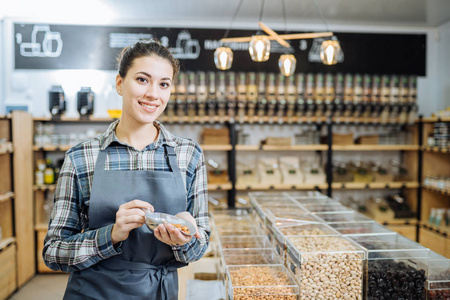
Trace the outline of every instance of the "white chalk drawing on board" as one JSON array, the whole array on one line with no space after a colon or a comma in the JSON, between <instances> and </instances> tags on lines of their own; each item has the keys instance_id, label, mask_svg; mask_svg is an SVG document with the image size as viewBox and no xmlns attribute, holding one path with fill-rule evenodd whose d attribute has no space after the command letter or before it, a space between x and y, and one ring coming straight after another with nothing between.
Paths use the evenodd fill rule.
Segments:
<instances>
[{"instance_id":1,"label":"white chalk drawing on board","mask_svg":"<svg viewBox=\"0 0 450 300\"><path fill-rule=\"evenodd\" d=\"M192 39L190 33L184 30L179 33L178 34L176 42L176 47L169 47L169 49L174 57L178 59L197 59L200 54L200 42L196 39ZM164 46L168 47L169 39L164 35L160 40Z\"/></svg>"},{"instance_id":2,"label":"white chalk drawing on board","mask_svg":"<svg viewBox=\"0 0 450 300\"><path fill-rule=\"evenodd\" d=\"M308 53L308 61L311 62L322 62L321 58L320 57L320 48L323 41L327 39L324 38L315 38L312 43L311 49ZM338 56L337 62L340 63L344 61L344 54L342 50ZM338 39L334 38L332 38L336 40Z\"/></svg>"},{"instance_id":3,"label":"white chalk drawing on board","mask_svg":"<svg viewBox=\"0 0 450 300\"><path fill-rule=\"evenodd\" d=\"M58 32L52 32L49 25L34 25L31 35L31 43L26 43L22 42L22 34L17 32L16 37L16 41L20 46L20 54L25 57L59 57L61 54L63 46L63 42L61 38L61 34Z\"/></svg>"}]
</instances>

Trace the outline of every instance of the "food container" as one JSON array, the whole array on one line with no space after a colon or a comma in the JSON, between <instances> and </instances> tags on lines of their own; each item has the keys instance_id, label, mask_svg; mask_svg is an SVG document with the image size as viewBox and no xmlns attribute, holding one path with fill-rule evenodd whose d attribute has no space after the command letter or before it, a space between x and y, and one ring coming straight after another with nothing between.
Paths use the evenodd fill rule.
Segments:
<instances>
[{"instance_id":1,"label":"food container","mask_svg":"<svg viewBox=\"0 0 450 300\"><path fill-rule=\"evenodd\" d=\"M257 235L262 233L256 225L236 225L230 221L229 225L226 225L222 224L218 226L216 226L216 231L219 237L222 236L228 236L232 235L236 236L241 235Z\"/></svg>"},{"instance_id":2,"label":"food container","mask_svg":"<svg viewBox=\"0 0 450 300\"><path fill-rule=\"evenodd\" d=\"M214 210L210 211L211 219L214 226L228 225L233 224L234 226L243 225L251 225L256 224L251 214L248 209L225 209L223 210Z\"/></svg>"},{"instance_id":3,"label":"food container","mask_svg":"<svg viewBox=\"0 0 450 300\"><path fill-rule=\"evenodd\" d=\"M374 221L363 221L361 222L346 222L332 223L328 223L328 225L341 234L346 235L363 235L368 234L366 235L379 234L396 234L386 227L381 225Z\"/></svg>"},{"instance_id":4,"label":"food container","mask_svg":"<svg viewBox=\"0 0 450 300\"><path fill-rule=\"evenodd\" d=\"M428 268L428 278L425 285L426 289L427 299L429 300L446 299L450 299L450 259L444 257L430 250L430 256Z\"/></svg>"},{"instance_id":5,"label":"food container","mask_svg":"<svg viewBox=\"0 0 450 300\"><path fill-rule=\"evenodd\" d=\"M355 211L351 211L353 212L348 212L326 213L316 213L316 217L317 216L325 221L324 222L330 223L339 222L345 222L366 221L371 221L373 220Z\"/></svg>"},{"instance_id":6,"label":"food container","mask_svg":"<svg viewBox=\"0 0 450 300\"><path fill-rule=\"evenodd\" d=\"M253 215L255 220L259 226L260 229L265 230L266 216L267 211L279 208L292 209L301 209L300 205L295 202L287 197L275 197L270 196L268 197L261 197L255 198L250 196L251 203L253 210Z\"/></svg>"},{"instance_id":7,"label":"food container","mask_svg":"<svg viewBox=\"0 0 450 300\"><path fill-rule=\"evenodd\" d=\"M265 265L261 266L227 266L227 274L228 288L227 299L242 300L252 299L256 300L263 299L273 299L294 300L298 299L299 291L299 287L286 268L282 265Z\"/></svg>"},{"instance_id":8,"label":"food container","mask_svg":"<svg viewBox=\"0 0 450 300\"><path fill-rule=\"evenodd\" d=\"M313 235L338 235L338 233L330 227L325 224L321 223L307 223L303 224L292 225L282 226L274 226L272 230L272 237L274 248L278 255L283 259L283 263L286 264L287 254L287 239L292 236ZM312 220L313 215L310 215Z\"/></svg>"},{"instance_id":9,"label":"food container","mask_svg":"<svg viewBox=\"0 0 450 300\"><path fill-rule=\"evenodd\" d=\"M223 236L219 237L219 250L220 254L226 249L231 249L252 248L272 248L272 243L267 239L265 235L252 235L246 236L242 235L240 236Z\"/></svg>"},{"instance_id":10,"label":"food container","mask_svg":"<svg viewBox=\"0 0 450 300\"><path fill-rule=\"evenodd\" d=\"M225 273L227 266L238 265L259 265L280 264L282 263L280 257L273 248L243 248L239 249L224 249L221 254L220 259L219 267L221 271Z\"/></svg>"},{"instance_id":11,"label":"food container","mask_svg":"<svg viewBox=\"0 0 450 300\"><path fill-rule=\"evenodd\" d=\"M351 240L345 237L337 235L310 235L308 236L289 236L287 240L287 267L292 273L300 287L300 299L363 299L363 282L365 255L364 250Z\"/></svg>"},{"instance_id":12,"label":"food container","mask_svg":"<svg viewBox=\"0 0 450 300\"><path fill-rule=\"evenodd\" d=\"M398 234L392 235L377 235L347 236L366 250L368 262L367 263L367 275L365 281L367 288L366 294L369 299L374 299L389 296L388 299L425 299L425 282L427 274L429 255L429 249Z\"/></svg>"},{"instance_id":13,"label":"food container","mask_svg":"<svg viewBox=\"0 0 450 300\"><path fill-rule=\"evenodd\" d=\"M338 202L334 203L318 204L312 203L314 204L303 204L303 207L312 213L326 213L341 212L345 212L349 213L354 211L353 210L343 205Z\"/></svg>"}]
</instances>

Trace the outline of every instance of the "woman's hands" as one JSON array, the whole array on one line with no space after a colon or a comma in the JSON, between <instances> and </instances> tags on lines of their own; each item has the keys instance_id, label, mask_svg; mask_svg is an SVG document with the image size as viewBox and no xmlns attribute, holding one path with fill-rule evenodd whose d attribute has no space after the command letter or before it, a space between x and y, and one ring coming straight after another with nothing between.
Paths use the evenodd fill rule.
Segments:
<instances>
[{"instance_id":1,"label":"woman's hands","mask_svg":"<svg viewBox=\"0 0 450 300\"><path fill-rule=\"evenodd\" d=\"M154 207L147 202L140 200L135 199L124 204L122 204L116 214L116 220L114 225L112 229L111 236L112 243L115 244L119 242L127 239L131 230L142 226L145 222L145 212L141 209L147 209L154 213Z\"/></svg>"},{"instance_id":2,"label":"woman's hands","mask_svg":"<svg viewBox=\"0 0 450 300\"><path fill-rule=\"evenodd\" d=\"M154 229L154 234L156 238L162 242L172 246L174 245L179 246L183 245L187 243L191 240L192 236L188 236L183 234L178 228L169 223L168 223L158 225L158 227ZM195 220L189 212L179 212L176 216L189 222L193 224L197 233L193 234L198 238L202 238L201 237Z\"/></svg>"}]
</instances>

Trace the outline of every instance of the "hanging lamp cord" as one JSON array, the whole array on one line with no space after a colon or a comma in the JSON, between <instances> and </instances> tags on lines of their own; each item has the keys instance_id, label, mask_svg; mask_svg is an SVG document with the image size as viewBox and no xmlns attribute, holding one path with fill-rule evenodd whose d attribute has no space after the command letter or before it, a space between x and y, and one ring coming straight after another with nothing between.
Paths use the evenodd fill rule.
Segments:
<instances>
[{"instance_id":1,"label":"hanging lamp cord","mask_svg":"<svg viewBox=\"0 0 450 300\"><path fill-rule=\"evenodd\" d=\"M322 11L318 5L316 1L317 0L313 0L314 5L318 11L322 21L324 24L327 32L330 31L328 27L328 25L325 20L323 16Z\"/></svg>"},{"instance_id":2,"label":"hanging lamp cord","mask_svg":"<svg viewBox=\"0 0 450 300\"><path fill-rule=\"evenodd\" d=\"M233 15L230 23L229 26L224 35L224 38L227 38L231 28L231 26L235 19L237 15L237 13L238 13L243 2L243 0L240 0L237 7L236 7L235 11Z\"/></svg>"}]
</instances>

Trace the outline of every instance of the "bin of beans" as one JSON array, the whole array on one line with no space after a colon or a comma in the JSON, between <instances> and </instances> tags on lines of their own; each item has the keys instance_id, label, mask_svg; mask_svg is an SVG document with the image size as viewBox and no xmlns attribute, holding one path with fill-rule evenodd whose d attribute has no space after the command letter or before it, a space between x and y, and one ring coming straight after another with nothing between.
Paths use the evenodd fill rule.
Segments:
<instances>
[{"instance_id":1,"label":"bin of beans","mask_svg":"<svg viewBox=\"0 0 450 300\"><path fill-rule=\"evenodd\" d=\"M300 288L300 299L327 299L331 300L340 299L363 299L363 279L365 256L364 250L351 240L342 236L334 235L311 235L309 236L289 236L287 240L287 267L292 273Z\"/></svg>"},{"instance_id":2,"label":"bin of beans","mask_svg":"<svg viewBox=\"0 0 450 300\"><path fill-rule=\"evenodd\" d=\"M255 300L271 300L275 299L284 300L294 300L298 299L299 287L283 265L262 265L258 266L229 266L227 269L227 275L228 283L227 287L228 293L227 299L242 300L254 299Z\"/></svg>"},{"instance_id":3,"label":"bin of beans","mask_svg":"<svg viewBox=\"0 0 450 300\"><path fill-rule=\"evenodd\" d=\"M426 284L426 292L428 300L446 300L450 299L450 259L444 257L436 253L431 251L430 256L428 271L428 278Z\"/></svg>"},{"instance_id":4,"label":"bin of beans","mask_svg":"<svg viewBox=\"0 0 450 300\"><path fill-rule=\"evenodd\" d=\"M360 221L358 222L346 222L330 223L326 223L333 228L341 234L346 235L361 235L368 234L372 235L373 234L394 234L396 233L374 221Z\"/></svg>"},{"instance_id":5,"label":"bin of beans","mask_svg":"<svg viewBox=\"0 0 450 300\"><path fill-rule=\"evenodd\" d=\"M384 299L425 299L425 282L427 273L429 256L429 249L398 234L392 235L378 235L348 236L351 239L366 249L368 264L366 281L367 289L367 300Z\"/></svg>"},{"instance_id":6,"label":"bin of beans","mask_svg":"<svg viewBox=\"0 0 450 300\"><path fill-rule=\"evenodd\" d=\"M287 246L286 242L289 237L294 236L300 236L305 235L309 236L316 235L338 235L338 233L330 227L325 224L303 223L303 224L284 226L273 226L273 242L275 250L282 258L284 264L286 264L287 254ZM314 215L309 215L312 217Z\"/></svg>"}]
</instances>

